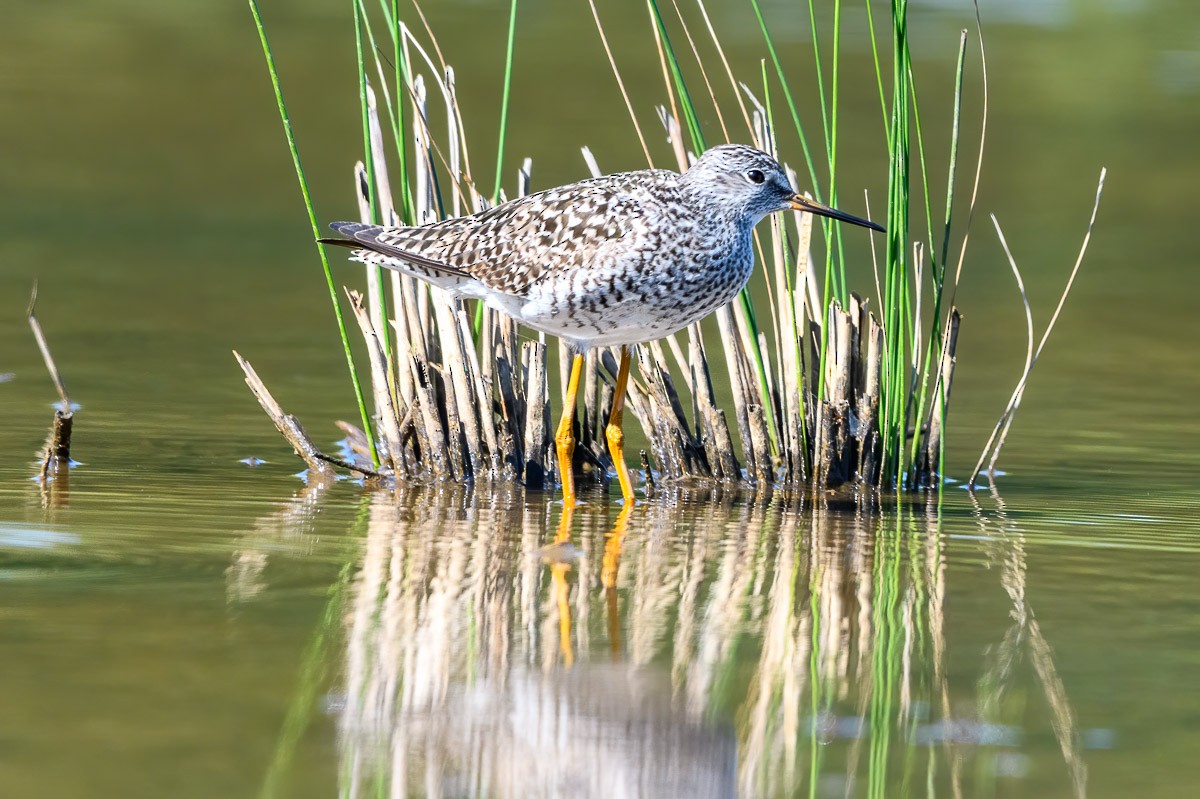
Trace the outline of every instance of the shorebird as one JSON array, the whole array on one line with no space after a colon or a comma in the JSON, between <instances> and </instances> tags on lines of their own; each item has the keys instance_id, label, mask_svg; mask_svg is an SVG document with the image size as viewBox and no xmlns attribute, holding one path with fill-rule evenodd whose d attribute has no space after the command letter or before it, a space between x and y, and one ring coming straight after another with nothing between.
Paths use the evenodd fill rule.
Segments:
<instances>
[{"instance_id":1,"label":"shorebird","mask_svg":"<svg viewBox=\"0 0 1200 799\"><path fill-rule=\"evenodd\" d=\"M390 227L338 221L330 227L347 238L321 241L355 249L353 260L400 271L466 298L478 299L529 327L558 337L568 343L574 353L563 413L554 438L564 499L570 505L575 499L572 460L574 449L573 422L584 353L592 347L619 346L621 356L606 437L625 503L634 502L634 491L623 459L623 411L630 366L630 346L669 335L701 319L734 298L747 282L753 267L752 230L764 218L775 211L798 210L882 231L880 226L797 194L780 164L768 154L746 145L721 145L705 151L687 171L645 170L607 175L521 197L476 214L417 227Z\"/></svg>"}]
</instances>

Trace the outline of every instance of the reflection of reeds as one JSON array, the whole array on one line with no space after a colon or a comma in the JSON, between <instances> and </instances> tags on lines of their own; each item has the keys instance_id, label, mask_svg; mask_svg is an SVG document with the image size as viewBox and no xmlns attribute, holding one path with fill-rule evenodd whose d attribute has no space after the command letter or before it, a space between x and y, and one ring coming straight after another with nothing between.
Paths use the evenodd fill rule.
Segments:
<instances>
[{"instance_id":1,"label":"reflection of reeds","mask_svg":"<svg viewBox=\"0 0 1200 799\"><path fill-rule=\"evenodd\" d=\"M1065 688L1054 663L1052 648L1042 633L1038 622L1026 599L1026 561L1023 535L1007 514L1004 503L993 485L990 494L997 510L987 514L973 497L976 518L991 543L991 560L1001 567L1001 585L1012 603L1011 624L1002 641L992 650L990 667L980 682L981 716L1002 720L1005 710L1002 701L1026 650L1052 716L1052 728L1067 767L1074 797L1086 797L1087 766L1082 757L1077 724Z\"/></svg>"},{"instance_id":2,"label":"reflection of reeds","mask_svg":"<svg viewBox=\"0 0 1200 799\"><path fill-rule=\"evenodd\" d=\"M844 784L846 795L893 796L948 782L951 795L964 795L968 774L984 780L999 752L1018 745L1003 699L1024 641L1053 715L1053 725L1078 796L1086 779L1069 704L1046 643L1024 601L1024 569L1016 532L982 513L1014 612L1013 627L993 658L976 716L965 715L953 696L946 660L945 585L949 564L937 509L913 509L882 517L724 499L698 507L679 495L612 514L607 507L582 506L551 519L543 506L418 492L372 495L361 563L340 606L347 637L340 741L342 794L532 796L568 792L582 796L636 795L763 796L793 795Z\"/></svg>"},{"instance_id":3,"label":"reflection of reeds","mask_svg":"<svg viewBox=\"0 0 1200 799\"><path fill-rule=\"evenodd\" d=\"M400 511L382 494L373 504L365 553L347 623L346 710L342 719L343 795L348 795L399 794L514 796L557 795L569 785L578 796L655 795L689 785L698 796L727 796L734 750L731 738L675 711L665 686L656 686L652 673L575 661L588 619L587 607L599 592L579 589L600 582L577 574L602 560L605 547L616 539L595 527L592 513L581 519L585 557L577 558L570 547L557 547L546 565L535 554L546 544L566 544L571 523L555 532L543 514L526 507L478 509L470 524L463 524L455 507L434 503L417 512Z\"/></svg>"}]
</instances>

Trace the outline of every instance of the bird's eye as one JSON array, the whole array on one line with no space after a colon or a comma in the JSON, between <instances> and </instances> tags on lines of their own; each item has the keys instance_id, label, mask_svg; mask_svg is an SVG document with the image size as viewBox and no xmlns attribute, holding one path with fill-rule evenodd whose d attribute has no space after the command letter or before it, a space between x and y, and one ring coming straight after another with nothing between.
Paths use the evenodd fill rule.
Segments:
<instances>
[{"instance_id":1,"label":"bird's eye","mask_svg":"<svg viewBox=\"0 0 1200 799\"><path fill-rule=\"evenodd\" d=\"M747 179L753 183L758 184L762 184L766 178L764 173L760 170L756 169L751 169L746 174Z\"/></svg>"}]
</instances>

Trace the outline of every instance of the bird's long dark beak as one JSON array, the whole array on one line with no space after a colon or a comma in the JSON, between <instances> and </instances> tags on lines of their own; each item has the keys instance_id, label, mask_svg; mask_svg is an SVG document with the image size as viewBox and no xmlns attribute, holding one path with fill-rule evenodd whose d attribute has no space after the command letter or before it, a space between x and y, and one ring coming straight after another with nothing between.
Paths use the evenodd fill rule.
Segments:
<instances>
[{"instance_id":1,"label":"bird's long dark beak","mask_svg":"<svg viewBox=\"0 0 1200 799\"><path fill-rule=\"evenodd\" d=\"M840 211L800 195L796 194L789 200L790 206L793 210L802 211L869 228L881 232L886 232L882 226L872 222Z\"/></svg>"}]
</instances>

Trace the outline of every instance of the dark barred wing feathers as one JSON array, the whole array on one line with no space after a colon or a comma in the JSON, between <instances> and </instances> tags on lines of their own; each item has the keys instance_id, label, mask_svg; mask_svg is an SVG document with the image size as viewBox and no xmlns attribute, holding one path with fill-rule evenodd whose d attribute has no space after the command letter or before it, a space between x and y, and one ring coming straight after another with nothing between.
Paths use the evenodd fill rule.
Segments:
<instances>
[{"instance_id":1,"label":"dark barred wing feathers","mask_svg":"<svg viewBox=\"0 0 1200 799\"><path fill-rule=\"evenodd\" d=\"M381 254L385 259L372 261L439 282L441 277L456 283L475 281L491 292L521 297L536 283L583 267L600 255L606 244L642 229L646 197L633 196L627 175L614 174L519 198L475 215L451 219L424 226L391 228L343 222L330 226L347 239L323 241ZM679 176L669 172L648 172L646 183L660 185ZM385 262L391 258L411 268Z\"/></svg>"}]
</instances>

